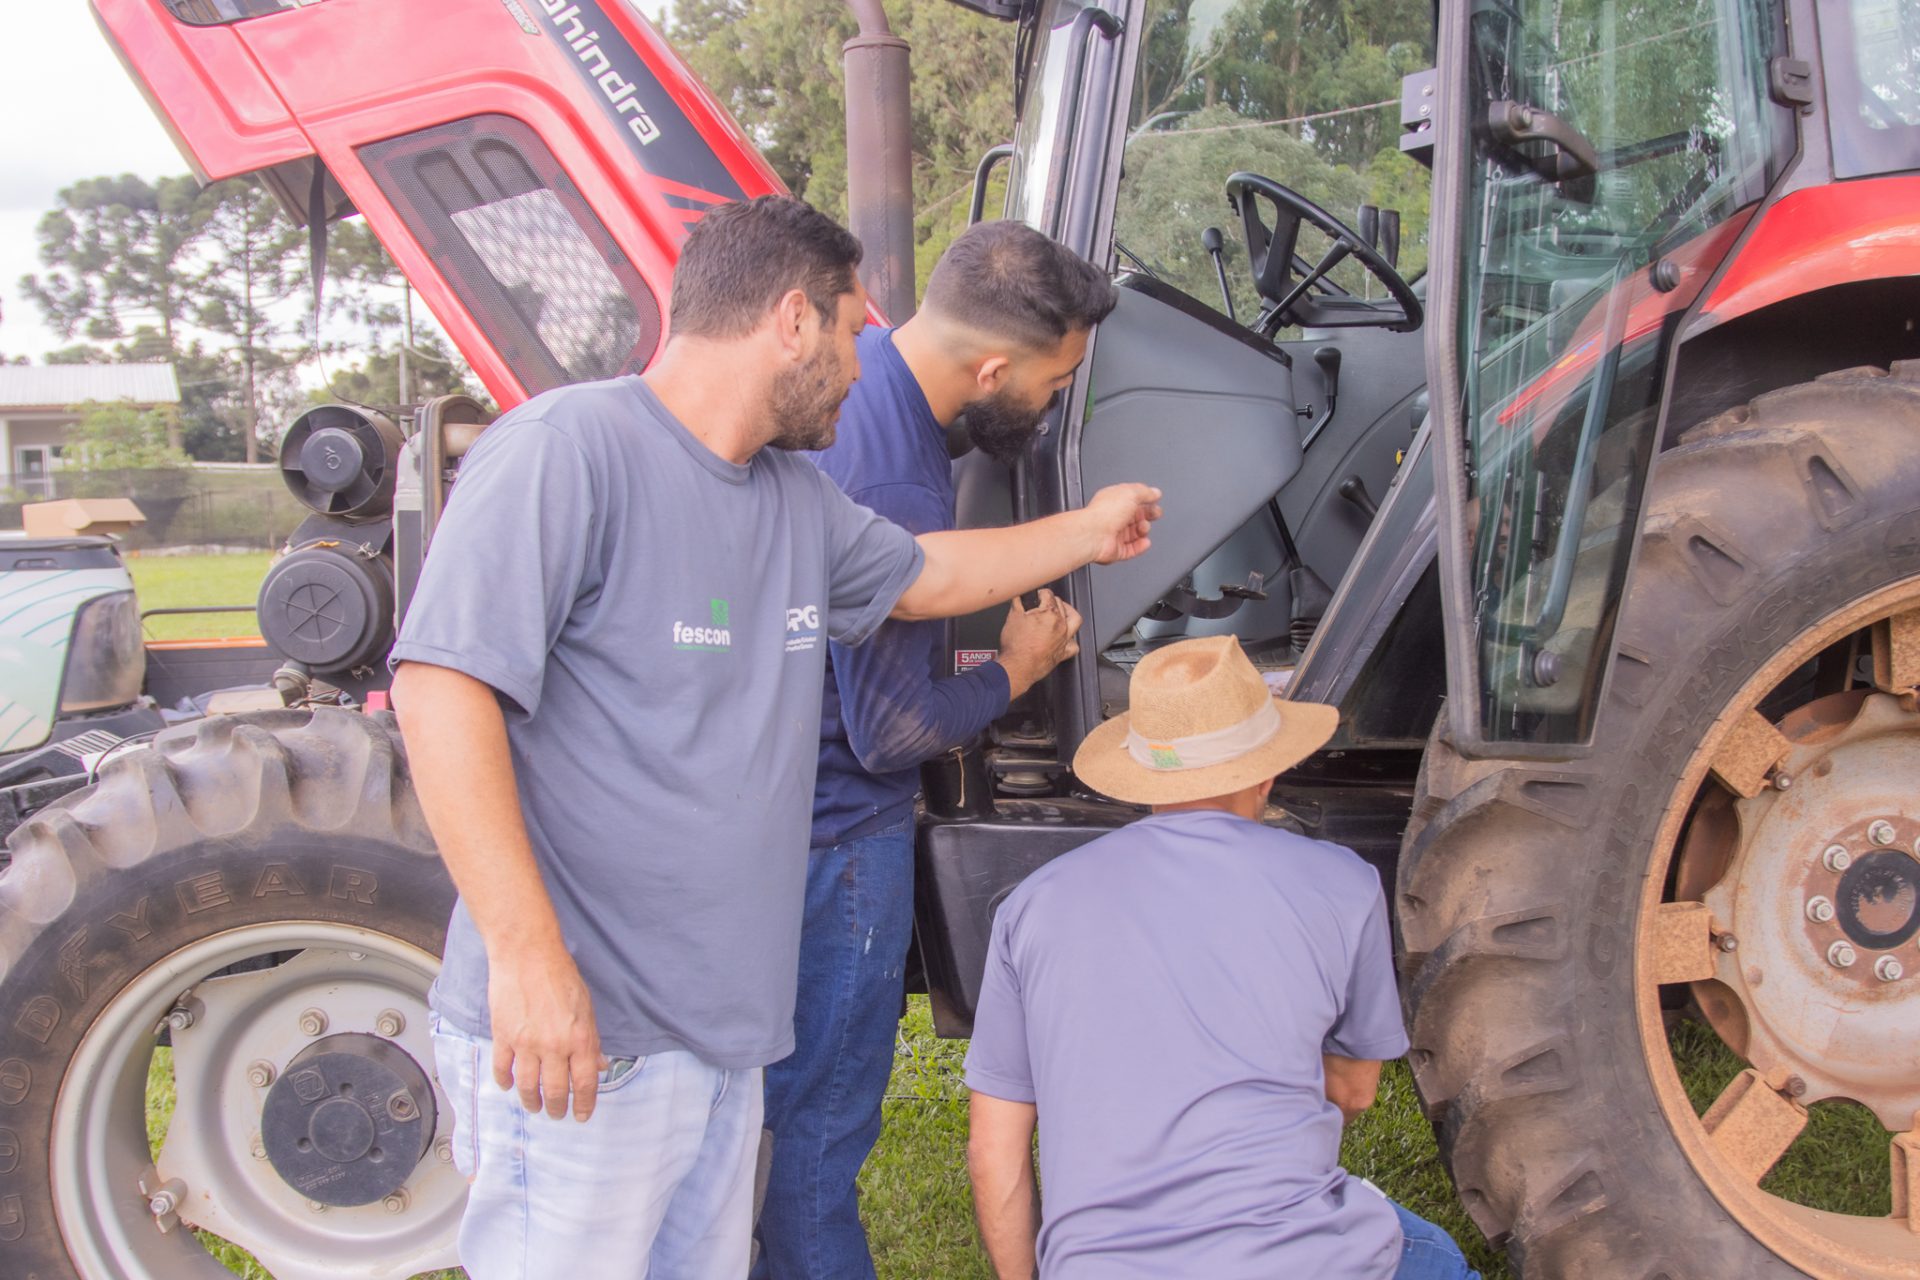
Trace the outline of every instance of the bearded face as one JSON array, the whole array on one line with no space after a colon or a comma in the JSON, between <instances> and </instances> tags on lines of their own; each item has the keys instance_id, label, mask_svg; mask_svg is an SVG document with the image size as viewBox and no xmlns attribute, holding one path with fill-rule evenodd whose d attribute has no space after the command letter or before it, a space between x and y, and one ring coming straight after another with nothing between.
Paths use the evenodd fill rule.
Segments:
<instances>
[{"instance_id":1,"label":"bearded face","mask_svg":"<svg viewBox=\"0 0 1920 1280\"><path fill-rule=\"evenodd\" d=\"M791 451L815 451L825 449L835 441L838 414L852 384L837 353L830 344L824 343L806 361L778 375L771 389L769 411L778 432L769 443L776 448Z\"/></svg>"},{"instance_id":2,"label":"bearded face","mask_svg":"<svg viewBox=\"0 0 1920 1280\"><path fill-rule=\"evenodd\" d=\"M1057 397L1050 397L1036 407L1026 405L1015 396L1010 386L1003 386L991 395L968 405L964 414L969 438L976 447L1000 462L1010 462L1024 453L1037 434L1043 419Z\"/></svg>"}]
</instances>

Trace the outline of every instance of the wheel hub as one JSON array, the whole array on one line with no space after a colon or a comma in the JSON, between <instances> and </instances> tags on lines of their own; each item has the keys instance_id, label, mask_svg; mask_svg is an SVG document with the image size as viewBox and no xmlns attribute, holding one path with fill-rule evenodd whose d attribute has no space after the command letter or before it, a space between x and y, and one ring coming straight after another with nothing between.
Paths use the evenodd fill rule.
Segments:
<instances>
[{"instance_id":1,"label":"wheel hub","mask_svg":"<svg viewBox=\"0 0 1920 1280\"><path fill-rule=\"evenodd\" d=\"M432 1087L425 1073L404 1050L376 1036L348 1032L318 1040L297 1055L269 1091L261 1116L262 1138L271 1164L283 1180L310 1200L337 1207L371 1204L401 1189L431 1144L435 1115Z\"/></svg>"},{"instance_id":2,"label":"wheel hub","mask_svg":"<svg viewBox=\"0 0 1920 1280\"><path fill-rule=\"evenodd\" d=\"M1792 747L1774 771L1774 785L1733 804L1734 823L1697 823L1704 844L1732 842L1731 848L1688 847L1686 859L1725 867L1704 900L1722 937L1714 979L1696 986L1700 1005L1716 1031L1759 1071L1805 1105L1832 1096L1852 1099L1872 1109L1888 1129L1904 1131L1920 1108L1920 1083L1907 1056L1888 1047L1920 1041L1920 951L1912 943L1920 928L1920 799L1920 718L1907 699L1842 694L1805 708L1780 727Z\"/></svg>"}]
</instances>

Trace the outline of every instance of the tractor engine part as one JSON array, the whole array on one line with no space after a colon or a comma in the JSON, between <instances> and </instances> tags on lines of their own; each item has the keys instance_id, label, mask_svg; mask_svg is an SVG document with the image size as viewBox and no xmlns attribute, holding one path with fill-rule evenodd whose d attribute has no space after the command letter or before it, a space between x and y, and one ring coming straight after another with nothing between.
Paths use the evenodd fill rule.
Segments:
<instances>
[{"instance_id":1,"label":"tractor engine part","mask_svg":"<svg viewBox=\"0 0 1920 1280\"><path fill-rule=\"evenodd\" d=\"M312 408L295 419L281 447L281 476L292 495L312 512L353 521L371 521L385 518L392 511L402 439L399 429L384 415L342 403Z\"/></svg>"},{"instance_id":2,"label":"tractor engine part","mask_svg":"<svg viewBox=\"0 0 1920 1280\"><path fill-rule=\"evenodd\" d=\"M394 567L383 547L336 536L312 536L318 517L300 526L287 554L273 564L261 586L257 612L262 635L276 651L318 673L349 671L379 661L391 642L394 629Z\"/></svg>"}]
</instances>

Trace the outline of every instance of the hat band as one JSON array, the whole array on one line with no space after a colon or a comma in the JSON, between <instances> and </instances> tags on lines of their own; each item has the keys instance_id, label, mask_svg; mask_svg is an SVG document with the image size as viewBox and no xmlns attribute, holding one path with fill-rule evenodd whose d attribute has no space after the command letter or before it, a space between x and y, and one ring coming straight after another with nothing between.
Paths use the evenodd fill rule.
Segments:
<instances>
[{"instance_id":1,"label":"hat band","mask_svg":"<svg viewBox=\"0 0 1920 1280\"><path fill-rule=\"evenodd\" d=\"M1281 730L1281 717L1273 700L1267 699L1251 717L1224 729L1161 741L1149 739L1130 726L1126 740L1126 749L1134 761L1143 767L1158 772L1171 772L1203 768L1233 762L1272 739Z\"/></svg>"}]
</instances>

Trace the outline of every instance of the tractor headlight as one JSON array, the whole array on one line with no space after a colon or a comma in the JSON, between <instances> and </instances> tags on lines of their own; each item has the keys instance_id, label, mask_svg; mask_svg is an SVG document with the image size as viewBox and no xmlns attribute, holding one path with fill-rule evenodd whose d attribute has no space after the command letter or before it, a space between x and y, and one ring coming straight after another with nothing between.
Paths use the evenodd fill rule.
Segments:
<instances>
[{"instance_id":1,"label":"tractor headlight","mask_svg":"<svg viewBox=\"0 0 1920 1280\"><path fill-rule=\"evenodd\" d=\"M127 705L139 699L144 681L145 653L135 592L128 590L98 596L81 606L75 618L64 669L59 710L63 714L99 711Z\"/></svg>"}]
</instances>

